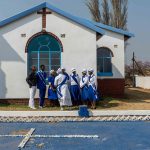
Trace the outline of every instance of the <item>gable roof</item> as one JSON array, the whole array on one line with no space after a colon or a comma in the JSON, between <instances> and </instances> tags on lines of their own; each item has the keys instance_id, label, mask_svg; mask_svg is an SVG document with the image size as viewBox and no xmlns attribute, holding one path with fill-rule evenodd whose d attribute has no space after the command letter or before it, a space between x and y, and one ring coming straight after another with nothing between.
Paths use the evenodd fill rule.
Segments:
<instances>
[{"instance_id":1,"label":"gable roof","mask_svg":"<svg viewBox=\"0 0 150 150\"><path fill-rule=\"evenodd\" d=\"M134 35L126 31L111 27L112 26L103 25L105 24L98 23L81 18L74 16L62 10L57 8L46 2L45 2L43 3L42 3L38 5L28 9L11 17L4 20L0 21L0 27L2 27L12 22L20 19L26 16L42 9L43 8L47 8L54 12L71 20L74 22L75 22L92 30L99 33L99 34L103 35L105 34L105 30L102 29L106 29L117 33L122 34L128 37L129 38L134 36Z\"/></svg>"},{"instance_id":2,"label":"gable roof","mask_svg":"<svg viewBox=\"0 0 150 150\"><path fill-rule=\"evenodd\" d=\"M95 22L92 23L96 25L96 26L101 28L104 29L114 32L121 34L123 34L125 36L130 37L134 37L134 34L131 33L122 29L120 29L107 25L101 23Z\"/></svg>"},{"instance_id":3,"label":"gable roof","mask_svg":"<svg viewBox=\"0 0 150 150\"><path fill-rule=\"evenodd\" d=\"M107 25L97 22L88 20L83 18L81 18L79 19L86 21L84 22L90 23L96 26L97 27L101 28L102 29L108 30L116 33L121 34L129 38L134 37L135 37L135 35L129 32L122 29L117 28Z\"/></svg>"},{"instance_id":4,"label":"gable roof","mask_svg":"<svg viewBox=\"0 0 150 150\"><path fill-rule=\"evenodd\" d=\"M53 6L46 2L42 3L29 9L22 12L18 14L4 20L0 22L0 27L4 26L14 21L21 19L21 18L33 13L42 9L43 8L47 8L54 12L55 12L77 23L90 29L99 33L103 35L105 33L104 30L101 29L95 26L94 24L88 23L83 20L68 13Z\"/></svg>"}]
</instances>

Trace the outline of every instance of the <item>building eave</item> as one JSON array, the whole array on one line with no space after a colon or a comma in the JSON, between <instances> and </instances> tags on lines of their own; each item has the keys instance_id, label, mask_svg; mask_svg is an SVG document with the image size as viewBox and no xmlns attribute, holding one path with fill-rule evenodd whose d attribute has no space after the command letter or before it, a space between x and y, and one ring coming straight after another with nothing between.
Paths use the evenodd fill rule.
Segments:
<instances>
[{"instance_id":1,"label":"building eave","mask_svg":"<svg viewBox=\"0 0 150 150\"><path fill-rule=\"evenodd\" d=\"M4 20L0 21L0 27L2 27L10 23L20 19L35 12L40 10L44 8L50 9L52 11L56 13L69 19L70 20L79 24L94 31L100 33L98 34L104 35L105 33L105 31L104 30L100 28L95 26L95 25L80 18L74 16L62 10L57 8L46 2L42 3L38 5L28 9L22 12L15 15Z\"/></svg>"}]
</instances>

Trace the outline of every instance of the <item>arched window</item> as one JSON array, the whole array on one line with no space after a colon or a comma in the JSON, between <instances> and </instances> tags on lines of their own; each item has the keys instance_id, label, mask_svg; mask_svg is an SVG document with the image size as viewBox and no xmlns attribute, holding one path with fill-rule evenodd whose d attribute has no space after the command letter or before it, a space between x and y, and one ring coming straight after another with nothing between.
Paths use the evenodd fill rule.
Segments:
<instances>
[{"instance_id":1,"label":"arched window","mask_svg":"<svg viewBox=\"0 0 150 150\"><path fill-rule=\"evenodd\" d=\"M110 76L114 75L112 73L112 63L111 61L112 57L112 53L110 49L103 47L102 48L98 48L97 51L97 70L98 76Z\"/></svg>"},{"instance_id":2,"label":"arched window","mask_svg":"<svg viewBox=\"0 0 150 150\"><path fill-rule=\"evenodd\" d=\"M31 66L36 66L38 71L40 70L40 67L42 64L46 66L46 70L45 70L48 76L50 70L52 69L57 70L61 65L61 56L62 46L60 42L52 35L50 34L46 34L40 34L32 38L29 41L27 45L28 58L28 74L30 71Z\"/></svg>"}]
</instances>

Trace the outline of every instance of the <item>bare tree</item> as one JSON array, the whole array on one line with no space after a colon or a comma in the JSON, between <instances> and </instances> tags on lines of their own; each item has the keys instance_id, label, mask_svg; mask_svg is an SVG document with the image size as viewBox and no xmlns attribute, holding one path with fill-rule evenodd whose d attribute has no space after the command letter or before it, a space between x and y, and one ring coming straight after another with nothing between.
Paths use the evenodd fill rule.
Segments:
<instances>
[{"instance_id":1,"label":"bare tree","mask_svg":"<svg viewBox=\"0 0 150 150\"><path fill-rule=\"evenodd\" d=\"M88 0L86 3L86 4L89 9L92 16L92 19L97 22L101 22L101 13L99 7L100 7L99 0Z\"/></svg>"},{"instance_id":2,"label":"bare tree","mask_svg":"<svg viewBox=\"0 0 150 150\"><path fill-rule=\"evenodd\" d=\"M112 9L110 14L111 20L111 25L114 27L122 29L127 30L127 24L128 8L128 0L111 0Z\"/></svg>"},{"instance_id":3,"label":"bare tree","mask_svg":"<svg viewBox=\"0 0 150 150\"><path fill-rule=\"evenodd\" d=\"M107 25L110 25L110 12L109 1L107 0L103 0L102 3L102 22Z\"/></svg>"},{"instance_id":4,"label":"bare tree","mask_svg":"<svg viewBox=\"0 0 150 150\"><path fill-rule=\"evenodd\" d=\"M127 25L128 9L128 0L102 0L101 7L102 5L102 11L100 11L100 5L99 0L87 0L86 4L88 7L92 16L92 19L97 22L100 22L105 24L110 25L114 27L122 29L127 30ZM102 17L101 15L102 13Z\"/></svg>"}]
</instances>

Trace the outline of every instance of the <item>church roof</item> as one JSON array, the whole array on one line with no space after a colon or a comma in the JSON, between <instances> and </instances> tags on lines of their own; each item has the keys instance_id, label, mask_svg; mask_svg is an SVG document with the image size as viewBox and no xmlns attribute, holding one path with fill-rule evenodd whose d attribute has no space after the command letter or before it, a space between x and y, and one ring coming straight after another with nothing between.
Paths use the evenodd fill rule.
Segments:
<instances>
[{"instance_id":1,"label":"church roof","mask_svg":"<svg viewBox=\"0 0 150 150\"><path fill-rule=\"evenodd\" d=\"M0 21L0 27L2 27L14 21L21 19L21 18L33 13L42 9L43 8L47 8L54 12L55 12L77 23L90 29L103 35L105 34L105 30L103 29L106 29L117 33L122 34L128 37L129 38L134 36L134 35L126 31L111 27L112 26L103 25L105 24L98 23L81 18L74 16L62 10L57 8L46 2L42 3L38 5L26 10L11 17L4 20Z\"/></svg>"},{"instance_id":2,"label":"church roof","mask_svg":"<svg viewBox=\"0 0 150 150\"><path fill-rule=\"evenodd\" d=\"M134 34L131 33L127 31L120 29L107 25L101 23L95 22L92 23L94 24L98 27L102 28L103 29L109 30L117 33L122 34L128 37L134 37Z\"/></svg>"}]
</instances>

